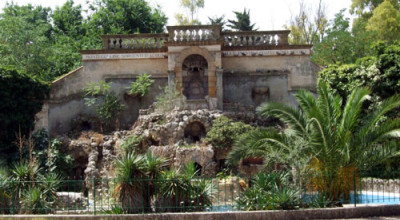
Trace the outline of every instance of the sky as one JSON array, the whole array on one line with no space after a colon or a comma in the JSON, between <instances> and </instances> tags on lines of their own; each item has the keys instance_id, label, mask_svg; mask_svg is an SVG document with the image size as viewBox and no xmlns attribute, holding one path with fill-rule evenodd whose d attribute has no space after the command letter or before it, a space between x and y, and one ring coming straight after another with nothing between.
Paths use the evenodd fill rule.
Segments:
<instances>
[{"instance_id":1,"label":"sky","mask_svg":"<svg viewBox=\"0 0 400 220\"><path fill-rule=\"evenodd\" d=\"M291 18L291 15L297 15L299 8L299 0L205 0L205 7L198 12L198 19L204 24L208 23L208 17L211 17L225 15L225 19L234 19L236 15L231 11L241 11L245 8L250 10L250 16L252 23L256 23L256 27L259 30L279 30L284 29L283 26L289 22ZM184 9L180 7L179 0L148 0L152 6L160 5L162 9L169 19L167 25L176 25L175 13L185 13ZM335 14L344 8L348 9L351 4L351 0L323 0L326 7L327 16L329 20L333 19ZM48 6L54 8L57 6L62 6L66 0L12 0L19 5L24 5L30 3L36 5ZM316 7L318 3L318 0L302 0L308 5ZM86 0L73 0L77 4L86 5ZM0 0L0 8L4 7L7 1L10 2L10 0Z\"/></svg>"}]
</instances>

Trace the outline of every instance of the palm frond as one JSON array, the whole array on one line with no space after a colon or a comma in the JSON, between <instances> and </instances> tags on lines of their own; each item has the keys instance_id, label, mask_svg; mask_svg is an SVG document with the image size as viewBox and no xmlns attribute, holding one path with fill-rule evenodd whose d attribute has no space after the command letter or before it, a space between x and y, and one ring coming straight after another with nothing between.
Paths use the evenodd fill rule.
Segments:
<instances>
[{"instance_id":1,"label":"palm frond","mask_svg":"<svg viewBox=\"0 0 400 220\"><path fill-rule=\"evenodd\" d=\"M385 100L379 105L379 106L371 115L371 116L367 118L362 129L361 130L361 135L365 135L373 129L376 125L376 124L381 118L383 116L387 113L399 107L400 105L400 95L395 95Z\"/></svg>"},{"instance_id":2,"label":"palm frond","mask_svg":"<svg viewBox=\"0 0 400 220\"><path fill-rule=\"evenodd\" d=\"M288 125L289 127L299 133L303 134L307 134L306 125L307 127L307 118L300 109L280 103L265 103L263 104L257 108L257 112L262 116L266 117L273 116L278 118Z\"/></svg>"},{"instance_id":3,"label":"palm frond","mask_svg":"<svg viewBox=\"0 0 400 220\"><path fill-rule=\"evenodd\" d=\"M363 87L359 88L357 88L347 97L346 104L343 110L343 115L340 122L339 133L341 134L347 130L354 131L356 125L359 121L357 120L359 119L362 108L363 103L369 98L369 94L371 93L370 89Z\"/></svg>"}]
</instances>

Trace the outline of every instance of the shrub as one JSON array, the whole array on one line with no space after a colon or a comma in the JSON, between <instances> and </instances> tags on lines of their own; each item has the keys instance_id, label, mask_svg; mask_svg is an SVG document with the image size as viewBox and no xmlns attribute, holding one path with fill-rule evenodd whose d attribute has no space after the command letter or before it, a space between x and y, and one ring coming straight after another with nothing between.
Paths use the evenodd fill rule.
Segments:
<instances>
[{"instance_id":1,"label":"shrub","mask_svg":"<svg viewBox=\"0 0 400 220\"><path fill-rule=\"evenodd\" d=\"M217 148L231 148L237 138L242 135L255 129L251 126L242 122L236 122L224 116L222 116L214 120L213 126L207 134L205 140L212 145Z\"/></svg>"},{"instance_id":2,"label":"shrub","mask_svg":"<svg viewBox=\"0 0 400 220\"><path fill-rule=\"evenodd\" d=\"M159 95L156 98L155 107L155 111L161 113L163 113L171 111L176 108L180 109L184 107L185 99L185 97L177 91L176 90L174 91L170 90L168 86L167 86L163 89L159 88L164 91Z\"/></svg>"},{"instance_id":3,"label":"shrub","mask_svg":"<svg viewBox=\"0 0 400 220\"><path fill-rule=\"evenodd\" d=\"M144 138L142 137L144 136L138 136L134 135L130 137L129 137L125 140L121 146L122 149L125 154L129 154L134 152L138 152L142 153L144 152L141 152L140 146Z\"/></svg>"},{"instance_id":4,"label":"shrub","mask_svg":"<svg viewBox=\"0 0 400 220\"><path fill-rule=\"evenodd\" d=\"M288 173L260 173L251 181L252 183L250 188L244 190L243 194L237 198L237 202L239 209L250 210L266 210L285 209L283 210L297 209L302 203L301 195L301 191L297 188L289 181L290 177Z\"/></svg>"},{"instance_id":5,"label":"shrub","mask_svg":"<svg viewBox=\"0 0 400 220\"><path fill-rule=\"evenodd\" d=\"M172 169L163 173L161 177L160 186L158 190L157 208L161 209L156 211L171 211L175 212L196 211L204 211L208 207L212 205L212 200L215 190L210 181L202 179L195 179L197 172L194 163L192 162L185 166L182 170L178 170Z\"/></svg>"},{"instance_id":6,"label":"shrub","mask_svg":"<svg viewBox=\"0 0 400 220\"><path fill-rule=\"evenodd\" d=\"M46 200L43 193L42 193L40 188L36 187L32 187L25 191L24 190L23 196L21 202L21 212L27 214L43 214L49 212L50 208L49 204Z\"/></svg>"},{"instance_id":7,"label":"shrub","mask_svg":"<svg viewBox=\"0 0 400 220\"><path fill-rule=\"evenodd\" d=\"M97 116L99 117L102 126L101 128L102 132L105 126L106 130L114 119L116 123L116 127L118 127L118 117L119 113L123 111L126 107L121 102L114 92L110 91L111 83L104 82L103 80L98 83L89 83L85 89L86 95L85 102L88 107L94 106L96 110Z\"/></svg>"},{"instance_id":8,"label":"shrub","mask_svg":"<svg viewBox=\"0 0 400 220\"><path fill-rule=\"evenodd\" d=\"M141 97L145 96L148 92L148 91L154 82L154 80L150 78L150 75L143 73L144 74L140 74L136 80L137 81L132 82L130 86L129 88L128 86L129 92L127 92L131 95L139 96Z\"/></svg>"}]
</instances>

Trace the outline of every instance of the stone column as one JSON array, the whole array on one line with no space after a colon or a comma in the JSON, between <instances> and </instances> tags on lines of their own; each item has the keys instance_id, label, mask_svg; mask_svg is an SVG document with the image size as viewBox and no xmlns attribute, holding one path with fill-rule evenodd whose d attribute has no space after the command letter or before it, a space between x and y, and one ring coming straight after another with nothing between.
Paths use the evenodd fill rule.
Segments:
<instances>
[{"instance_id":1,"label":"stone column","mask_svg":"<svg viewBox=\"0 0 400 220\"><path fill-rule=\"evenodd\" d=\"M217 68L216 73L216 89L217 103L217 107L219 110L223 110L223 68Z\"/></svg>"},{"instance_id":2,"label":"stone column","mask_svg":"<svg viewBox=\"0 0 400 220\"><path fill-rule=\"evenodd\" d=\"M169 70L168 73L168 87L170 91L175 92L176 89L175 84L175 71L173 71Z\"/></svg>"}]
</instances>

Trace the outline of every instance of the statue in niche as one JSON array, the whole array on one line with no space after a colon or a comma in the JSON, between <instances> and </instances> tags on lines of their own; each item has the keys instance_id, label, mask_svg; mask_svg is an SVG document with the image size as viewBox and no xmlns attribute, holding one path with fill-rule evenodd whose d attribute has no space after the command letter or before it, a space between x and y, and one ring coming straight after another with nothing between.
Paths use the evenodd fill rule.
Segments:
<instances>
[{"instance_id":1,"label":"statue in niche","mask_svg":"<svg viewBox=\"0 0 400 220\"><path fill-rule=\"evenodd\" d=\"M187 99L205 99L208 93L208 80L205 74L205 70L207 67L207 63L203 57L199 55L191 55L184 61L183 65L183 69L186 73L183 78L184 88L183 93Z\"/></svg>"},{"instance_id":2,"label":"statue in niche","mask_svg":"<svg viewBox=\"0 0 400 220\"><path fill-rule=\"evenodd\" d=\"M203 81L201 78L201 76L205 75L203 73L203 71L199 71L199 68L194 68L194 70L189 73L190 80L188 84L185 89L187 92L188 99L204 99L205 95L203 83Z\"/></svg>"}]
</instances>

